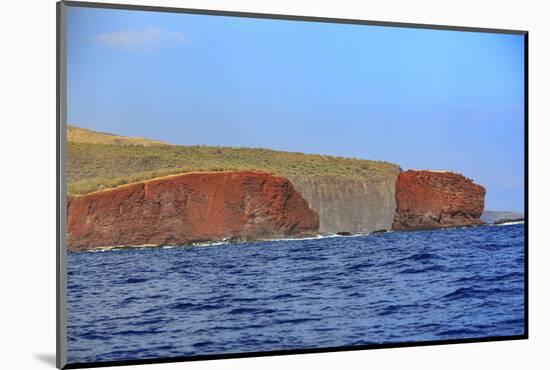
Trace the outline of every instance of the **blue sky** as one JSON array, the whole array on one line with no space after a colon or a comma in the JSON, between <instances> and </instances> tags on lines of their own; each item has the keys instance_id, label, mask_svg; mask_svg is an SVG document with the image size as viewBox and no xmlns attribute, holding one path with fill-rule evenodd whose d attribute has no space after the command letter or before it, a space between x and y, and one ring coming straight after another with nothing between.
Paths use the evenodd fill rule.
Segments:
<instances>
[{"instance_id":1,"label":"blue sky","mask_svg":"<svg viewBox=\"0 0 550 370\"><path fill-rule=\"evenodd\" d=\"M257 19L68 7L68 122L77 126L124 135L147 137L183 145L211 145L257 147L390 161L398 164L404 169L445 169L461 173L487 188L486 209L523 211L524 177L523 36Z\"/></svg>"}]
</instances>

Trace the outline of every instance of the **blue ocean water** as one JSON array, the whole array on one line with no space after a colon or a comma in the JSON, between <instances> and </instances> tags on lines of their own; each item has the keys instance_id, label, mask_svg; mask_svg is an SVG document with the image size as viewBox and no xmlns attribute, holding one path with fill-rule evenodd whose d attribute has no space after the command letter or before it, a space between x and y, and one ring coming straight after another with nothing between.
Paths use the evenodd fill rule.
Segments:
<instances>
[{"instance_id":1,"label":"blue ocean water","mask_svg":"<svg viewBox=\"0 0 550 370\"><path fill-rule=\"evenodd\" d=\"M295 349L496 336L523 335L524 328L524 225L512 225L411 232L397 232L364 236L264 242L250 244L114 250L68 254L68 360L72 363Z\"/></svg>"}]
</instances>

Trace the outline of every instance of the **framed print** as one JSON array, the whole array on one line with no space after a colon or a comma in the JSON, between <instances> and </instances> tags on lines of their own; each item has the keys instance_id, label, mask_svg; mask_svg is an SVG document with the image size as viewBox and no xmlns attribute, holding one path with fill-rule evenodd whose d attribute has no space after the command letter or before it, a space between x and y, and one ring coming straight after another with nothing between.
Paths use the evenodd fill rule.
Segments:
<instances>
[{"instance_id":1,"label":"framed print","mask_svg":"<svg viewBox=\"0 0 550 370\"><path fill-rule=\"evenodd\" d=\"M522 31L124 5L66 1L58 3L58 126L57 364L59 368L87 367L521 339L528 338L527 225L527 31Z\"/></svg>"}]
</instances>

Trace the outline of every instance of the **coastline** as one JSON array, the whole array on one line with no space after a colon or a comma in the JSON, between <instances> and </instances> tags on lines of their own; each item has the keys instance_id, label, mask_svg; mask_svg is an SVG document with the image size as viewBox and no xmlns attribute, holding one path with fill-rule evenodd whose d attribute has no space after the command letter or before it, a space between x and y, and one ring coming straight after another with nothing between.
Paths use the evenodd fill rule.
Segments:
<instances>
[{"instance_id":1,"label":"coastline","mask_svg":"<svg viewBox=\"0 0 550 370\"><path fill-rule=\"evenodd\" d=\"M265 243L291 241L317 240L324 239L345 239L361 237L374 237L386 234L427 232L444 231L458 229L464 229L488 227L503 227L524 224L524 221L515 221L510 223L493 224L485 223L480 225L476 225L449 227L430 229L400 230L390 230L382 232L361 233L348 235L340 235L336 234L324 235L320 234L312 237L290 238L260 239L237 242L233 242L229 239L223 240L201 241L193 242L185 244L152 244L136 245L114 246L102 246L84 250L72 251L68 251L67 254L80 253L91 253L115 251L125 250L156 249L169 249L180 248L203 247L212 247L224 245L235 245Z\"/></svg>"},{"instance_id":2,"label":"coastline","mask_svg":"<svg viewBox=\"0 0 550 370\"><path fill-rule=\"evenodd\" d=\"M339 182L296 182L291 179L260 170L244 171L189 172L161 177L76 196L69 196L67 200L68 243L69 251L122 248L134 248L171 245L191 245L220 242L239 242L309 237L317 235L363 235L390 230L408 231L482 225L481 216L484 206L485 188L457 173L410 170L399 173L396 181L379 184L350 184Z\"/></svg>"}]
</instances>

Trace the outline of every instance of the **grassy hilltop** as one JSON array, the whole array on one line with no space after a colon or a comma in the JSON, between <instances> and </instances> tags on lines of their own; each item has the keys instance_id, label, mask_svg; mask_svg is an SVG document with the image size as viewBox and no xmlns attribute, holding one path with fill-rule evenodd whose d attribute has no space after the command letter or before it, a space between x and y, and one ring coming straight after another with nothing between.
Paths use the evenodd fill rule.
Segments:
<instances>
[{"instance_id":1,"label":"grassy hilltop","mask_svg":"<svg viewBox=\"0 0 550 370\"><path fill-rule=\"evenodd\" d=\"M142 138L138 138L121 136L108 133L98 132L73 126L68 126L67 137L68 142L73 143L101 144L110 145L133 146L147 146L170 145L159 141Z\"/></svg>"},{"instance_id":2,"label":"grassy hilltop","mask_svg":"<svg viewBox=\"0 0 550 370\"><path fill-rule=\"evenodd\" d=\"M395 175L399 170L399 166L387 162L280 151L264 149L203 146L178 146L141 138L132 138L97 132L70 126L68 126L68 191L71 195L88 193L129 183L177 173L201 171L252 170L263 170L284 176L309 176L332 175L377 181Z\"/></svg>"}]
</instances>

